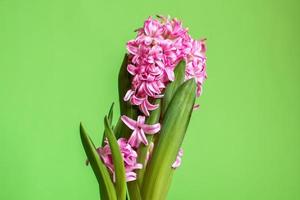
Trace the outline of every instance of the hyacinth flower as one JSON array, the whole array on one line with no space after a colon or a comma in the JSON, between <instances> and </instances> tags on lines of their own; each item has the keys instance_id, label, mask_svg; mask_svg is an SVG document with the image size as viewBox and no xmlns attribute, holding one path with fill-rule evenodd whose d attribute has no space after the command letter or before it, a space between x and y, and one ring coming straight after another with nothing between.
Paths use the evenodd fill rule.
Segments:
<instances>
[{"instance_id":1,"label":"hyacinth flower","mask_svg":"<svg viewBox=\"0 0 300 200\"><path fill-rule=\"evenodd\" d=\"M199 104L195 104L195 99L202 94L202 86L207 77L206 70L206 50L205 39L194 40L179 19L161 16L147 18L142 27L136 30L137 36L133 39L128 41L126 45L127 52L124 57L118 77L119 93L120 115L116 124L113 123L113 103L104 121L104 132L99 146L94 144L81 123L80 126L80 134L82 143L87 156L88 162L92 168L99 185L101 200L161 200L166 199L173 173L182 164L183 149L181 148L192 113L199 108Z\"/></svg>"},{"instance_id":2,"label":"hyacinth flower","mask_svg":"<svg viewBox=\"0 0 300 200\"><path fill-rule=\"evenodd\" d=\"M121 118L121 119L129 128L133 130L133 132L129 139L128 143L133 147L139 147L139 146L141 142L145 145L148 145L148 143L145 133L149 134L153 134L157 133L160 129L160 124L158 123L151 125L149 125L145 124L145 116L138 116L138 117L137 121L134 120L124 115Z\"/></svg>"},{"instance_id":3,"label":"hyacinth flower","mask_svg":"<svg viewBox=\"0 0 300 200\"><path fill-rule=\"evenodd\" d=\"M127 182L136 180L136 174L134 170L142 168L142 164L138 163L137 162L137 153L127 141L128 140L124 138L120 138L119 140L118 138L118 145L119 145L123 160L124 160L124 165L125 169L126 179ZM111 173L113 178L113 182L115 182L115 172L114 165L112 159L112 152L107 140L105 142L105 146L103 147L98 148L97 151L102 160Z\"/></svg>"}]
</instances>

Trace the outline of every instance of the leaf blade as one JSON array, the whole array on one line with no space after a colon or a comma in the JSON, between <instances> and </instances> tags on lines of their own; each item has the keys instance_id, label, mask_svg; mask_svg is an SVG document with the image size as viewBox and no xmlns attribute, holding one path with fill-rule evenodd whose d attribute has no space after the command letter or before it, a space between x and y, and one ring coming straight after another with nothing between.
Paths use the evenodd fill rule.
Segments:
<instances>
[{"instance_id":1,"label":"leaf blade","mask_svg":"<svg viewBox=\"0 0 300 200\"><path fill-rule=\"evenodd\" d=\"M104 183L105 192L107 192L102 196L106 196L109 198L107 199L117 200L116 193L113 183L112 183L110 175L106 167L101 160L96 150L94 145L83 127L82 123L80 123L80 135L83 146L90 164L97 179L100 186L101 184L101 187Z\"/></svg>"},{"instance_id":2,"label":"leaf blade","mask_svg":"<svg viewBox=\"0 0 300 200\"><path fill-rule=\"evenodd\" d=\"M126 179L124 163L122 155L116 138L114 133L109 124L109 119L108 121L107 115L104 120L105 130L106 137L108 138L109 144L112 154L113 164L114 164L116 183L115 182L116 187L116 191L118 200L125 200L126 198Z\"/></svg>"},{"instance_id":3,"label":"leaf blade","mask_svg":"<svg viewBox=\"0 0 300 200\"><path fill-rule=\"evenodd\" d=\"M178 89L175 94L169 105L162 122L162 127L157 145L154 149L154 151L144 177L144 182L142 186L142 194L143 200L154 200L162 198L162 193L166 193L168 185L169 179L169 175L172 169L171 166L175 160L180 147L184 138L185 134L191 115L193 107L195 101L196 91L196 86L195 81L191 79L182 84ZM180 110L177 106L181 106Z\"/></svg>"},{"instance_id":4,"label":"leaf blade","mask_svg":"<svg viewBox=\"0 0 300 200\"><path fill-rule=\"evenodd\" d=\"M108 116L109 125L112 126L113 115L114 101L111 106L109 111ZM102 147L104 145L105 137L105 132L104 130L102 137L102 143L101 141Z\"/></svg>"},{"instance_id":5,"label":"leaf blade","mask_svg":"<svg viewBox=\"0 0 300 200\"><path fill-rule=\"evenodd\" d=\"M132 75L128 73L127 68L128 60L128 56L129 55L125 54L119 73L118 78L118 88L119 96L120 112L121 116L125 115L133 119L136 119L139 111L137 106L132 105L128 102L124 101L124 97L126 93L131 87L131 83ZM128 139L131 133L131 130L123 123L122 122L120 118L119 119L115 128L116 138L124 137Z\"/></svg>"},{"instance_id":6,"label":"leaf blade","mask_svg":"<svg viewBox=\"0 0 300 200\"><path fill-rule=\"evenodd\" d=\"M168 106L172 99L175 93L180 86L184 82L185 78L185 70L186 66L184 61L181 61L176 67L174 71L175 76L175 80L173 82L169 83L165 91L163 100L162 101L162 107L161 112L162 118L166 111L168 107Z\"/></svg>"}]
</instances>

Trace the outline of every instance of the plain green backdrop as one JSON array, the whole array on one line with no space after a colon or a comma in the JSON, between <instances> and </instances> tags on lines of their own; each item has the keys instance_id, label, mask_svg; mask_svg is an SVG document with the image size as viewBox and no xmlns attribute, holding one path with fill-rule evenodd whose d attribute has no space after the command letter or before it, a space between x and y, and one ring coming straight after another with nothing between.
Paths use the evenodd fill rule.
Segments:
<instances>
[{"instance_id":1,"label":"plain green backdrop","mask_svg":"<svg viewBox=\"0 0 300 200\"><path fill-rule=\"evenodd\" d=\"M211 0L157 1L144 1L58 0L0 0L0 136L0 200L68 200L99 199L97 183L91 169L85 166L85 155L80 142L78 126L80 121L84 123L93 139L100 141L103 128L102 120L112 101L118 102L117 89L117 74L124 54L126 41L135 36L134 29L138 28L149 15L162 14L179 17L195 38L206 37L208 48L208 79L205 84L203 95L199 100L202 108L193 114L184 145L185 153L182 166L176 172L168 199L173 200L300 200L300 61L300 5L297 0L253 0L241 1L237 0L221 1Z\"/></svg>"}]
</instances>

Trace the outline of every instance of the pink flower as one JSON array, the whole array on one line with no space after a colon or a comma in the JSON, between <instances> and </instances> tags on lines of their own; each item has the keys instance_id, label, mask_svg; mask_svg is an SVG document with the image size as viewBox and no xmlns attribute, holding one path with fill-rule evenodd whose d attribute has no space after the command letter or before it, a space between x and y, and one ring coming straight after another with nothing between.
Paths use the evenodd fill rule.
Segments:
<instances>
[{"instance_id":1,"label":"pink flower","mask_svg":"<svg viewBox=\"0 0 300 200\"><path fill-rule=\"evenodd\" d=\"M164 31L164 29L162 25L159 21L154 19L151 17L150 17L145 21L144 26L144 30L143 28L145 35L152 37L157 37L161 36Z\"/></svg>"},{"instance_id":2,"label":"pink flower","mask_svg":"<svg viewBox=\"0 0 300 200\"><path fill-rule=\"evenodd\" d=\"M142 168L142 164L138 163L137 162L137 154L135 150L130 146L125 138L122 138L118 139L118 145L119 143L121 153L123 157L126 175L126 182L136 180L137 176L134 170ZM112 175L114 183L115 181L115 174L114 165L112 159L112 155L110 147L107 140L105 142L105 146L103 147L98 148L97 151L102 160L109 170Z\"/></svg>"},{"instance_id":3,"label":"pink flower","mask_svg":"<svg viewBox=\"0 0 300 200\"><path fill-rule=\"evenodd\" d=\"M149 116L149 110L154 110L159 106L148 103L154 99L161 98L167 85L175 79L174 72L176 65L183 59L186 63L186 69L185 80L195 78L197 85L197 96L200 96L203 83L207 76L206 73L206 49L204 40L195 40L188 34L188 29L183 27L181 22L175 18L170 20L170 17L158 16L158 19L154 19L150 17L145 21L143 27L138 29L138 33L136 38L127 42L127 50L129 54L129 62L126 70L133 76L131 86L124 98L125 101L129 101L133 105L139 106L139 109L147 116Z\"/></svg>"},{"instance_id":4,"label":"pink flower","mask_svg":"<svg viewBox=\"0 0 300 200\"><path fill-rule=\"evenodd\" d=\"M181 159L183 155L183 150L181 147L180 149L177 156L175 161L172 165L172 168L176 169L177 168L181 165Z\"/></svg>"},{"instance_id":5,"label":"pink flower","mask_svg":"<svg viewBox=\"0 0 300 200\"><path fill-rule=\"evenodd\" d=\"M198 41L194 40L191 41L192 46L190 54L189 53L185 60L186 60L187 65L186 66L186 70L185 79L187 80L193 78L195 78L197 85L197 96L200 96L202 91L202 86L204 82L204 81L207 77L206 70L206 56L205 54L206 50L205 41L203 40Z\"/></svg>"},{"instance_id":6,"label":"pink flower","mask_svg":"<svg viewBox=\"0 0 300 200\"><path fill-rule=\"evenodd\" d=\"M145 117L143 116L138 116L138 117L137 121L134 120L124 115L121 118L121 119L133 132L131 136L128 141L129 144L133 147L137 147L139 146L141 142L146 145L148 145L148 143L145 133L148 134L154 134L160 131L160 125L159 123L151 125L149 125L145 124Z\"/></svg>"}]
</instances>

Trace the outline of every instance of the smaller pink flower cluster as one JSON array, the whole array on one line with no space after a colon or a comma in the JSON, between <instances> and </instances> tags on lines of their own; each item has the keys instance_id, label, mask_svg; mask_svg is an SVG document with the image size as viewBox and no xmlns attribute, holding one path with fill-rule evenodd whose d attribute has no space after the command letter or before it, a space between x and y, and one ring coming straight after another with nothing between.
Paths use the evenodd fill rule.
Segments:
<instances>
[{"instance_id":1,"label":"smaller pink flower cluster","mask_svg":"<svg viewBox=\"0 0 300 200\"><path fill-rule=\"evenodd\" d=\"M127 67L128 72L133 76L131 87L127 92L124 98L125 101L129 101L133 105L137 105L144 114L144 115L149 116L149 111L154 110L159 107L150 103L152 99L159 98L163 96L164 89L169 82L174 80L174 69L181 60L184 60L186 64L186 69L185 80L195 78L197 85L197 95L200 96L202 85L206 77L206 50L204 40L195 40L188 34L188 30L182 26L181 22L175 18L173 19L162 17L155 19L149 17L145 22L143 27L137 30L138 33L135 39L128 41L127 48L129 55L129 63Z\"/></svg>"},{"instance_id":2,"label":"smaller pink flower cluster","mask_svg":"<svg viewBox=\"0 0 300 200\"><path fill-rule=\"evenodd\" d=\"M126 181L131 181L136 180L136 173L133 171L136 169L141 169L143 164L137 163L137 153L131 146L127 141L125 138L121 138L117 140L120 148L121 153L123 157L125 167L126 171ZM99 155L102 159L104 163L107 167L111 173L113 177L113 181L115 182L115 172L113 163L111 150L109 146L107 139L105 142L105 146L97 149Z\"/></svg>"}]
</instances>

